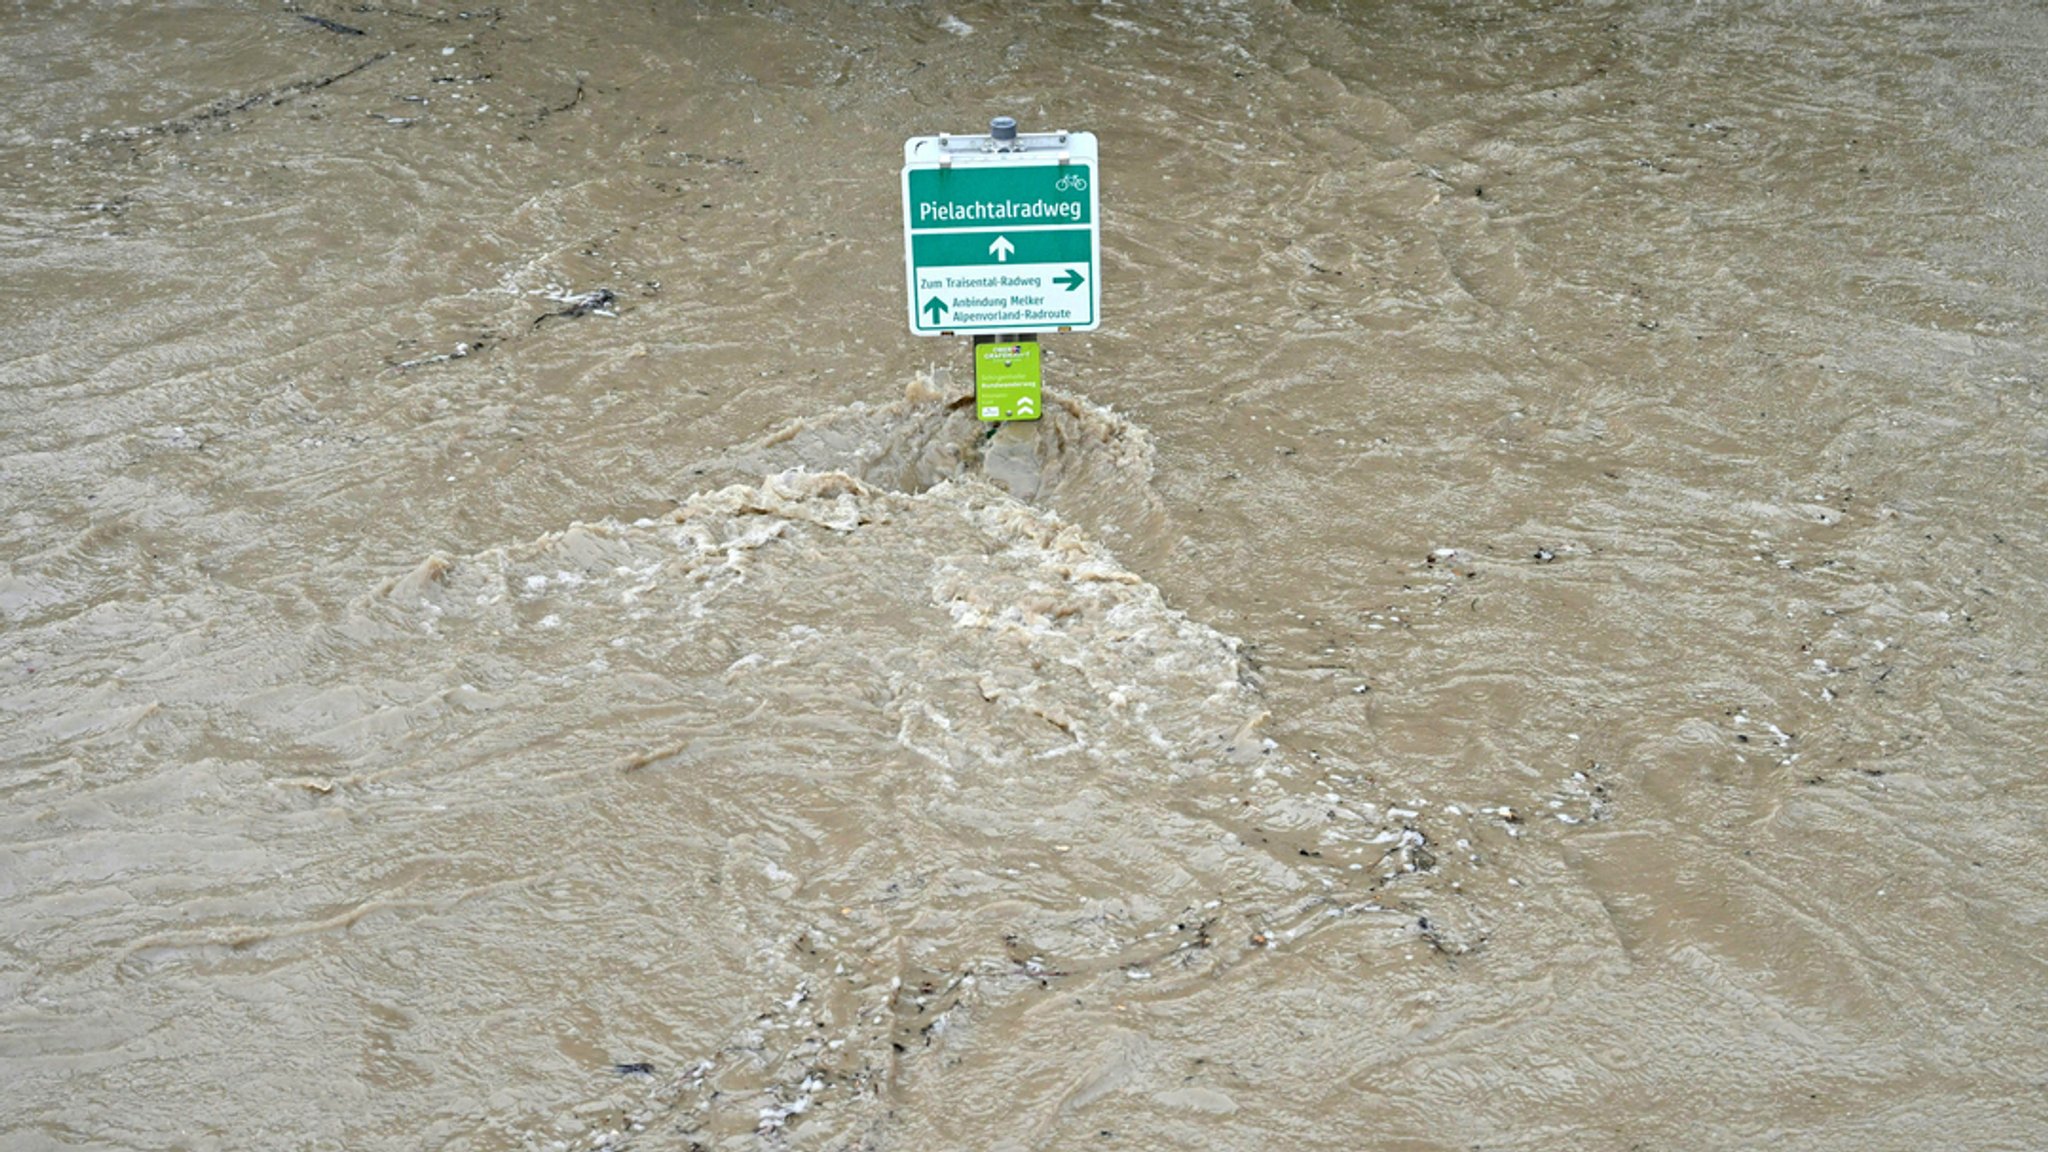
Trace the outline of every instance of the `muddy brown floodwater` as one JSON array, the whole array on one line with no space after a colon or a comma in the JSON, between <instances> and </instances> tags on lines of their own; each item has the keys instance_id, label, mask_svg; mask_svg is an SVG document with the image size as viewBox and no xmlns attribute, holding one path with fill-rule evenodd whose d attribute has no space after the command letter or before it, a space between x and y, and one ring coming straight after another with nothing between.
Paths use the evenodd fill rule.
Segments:
<instances>
[{"instance_id":1,"label":"muddy brown floodwater","mask_svg":"<svg viewBox=\"0 0 2048 1152\"><path fill-rule=\"evenodd\" d=\"M0 1145L11 1149L2024 1149L2048 1146L2047 582L2048 10L2031 2L801 4L37 3L0 15ZM1049 418L987 436L965 410L965 345L905 330L898 169L905 136L978 129L995 113L1101 137L1105 326L1047 341Z\"/></svg>"}]
</instances>

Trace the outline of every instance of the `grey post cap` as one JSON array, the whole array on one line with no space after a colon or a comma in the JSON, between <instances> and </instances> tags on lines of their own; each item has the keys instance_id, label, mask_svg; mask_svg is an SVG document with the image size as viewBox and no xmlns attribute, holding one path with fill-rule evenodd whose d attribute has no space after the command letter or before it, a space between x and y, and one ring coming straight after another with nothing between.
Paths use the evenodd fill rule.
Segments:
<instances>
[{"instance_id":1,"label":"grey post cap","mask_svg":"<svg viewBox=\"0 0 2048 1152\"><path fill-rule=\"evenodd\" d=\"M990 135L993 140L1005 142L1015 140L1017 133L1017 121L1011 116L999 116L992 119L990 125Z\"/></svg>"}]
</instances>

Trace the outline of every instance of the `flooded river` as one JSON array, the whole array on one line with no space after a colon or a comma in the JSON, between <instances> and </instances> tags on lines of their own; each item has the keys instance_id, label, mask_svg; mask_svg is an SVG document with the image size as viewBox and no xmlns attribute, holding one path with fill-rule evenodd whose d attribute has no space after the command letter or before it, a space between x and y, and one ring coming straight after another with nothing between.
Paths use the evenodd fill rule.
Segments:
<instances>
[{"instance_id":1,"label":"flooded river","mask_svg":"<svg viewBox=\"0 0 2048 1152\"><path fill-rule=\"evenodd\" d=\"M2048 1146L2044 855L2048 521L2048 10L2027 2L797 4L20 3L0 25L0 1146L9 1149L1902 1149ZM979 130L996 114L1100 136L1103 327L1045 340L1048 418L990 434L972 418L966 343L906 331L899 170L906 136Z\"/></svg>"}]
</instances>

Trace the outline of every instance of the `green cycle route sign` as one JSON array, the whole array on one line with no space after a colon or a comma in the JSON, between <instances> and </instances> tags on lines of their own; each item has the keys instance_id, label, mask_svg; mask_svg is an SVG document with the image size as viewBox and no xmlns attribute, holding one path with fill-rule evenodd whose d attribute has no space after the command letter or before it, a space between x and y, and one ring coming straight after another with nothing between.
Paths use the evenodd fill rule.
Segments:
<instances>
[{"instance_id":1,"label":"green cycle route sign","mask_svg":"<svg viewBox=\"0 0 2048 1152\"><path fill-rule=\"evenodd\" d=\"M1099 327L1099 213L1096 141L1092 133L1027 134L1000 151L979 138L919 137L906 142L903 175L906 264L910 329L920 335L1089 331Z\"/></svg>"}]
</instances>

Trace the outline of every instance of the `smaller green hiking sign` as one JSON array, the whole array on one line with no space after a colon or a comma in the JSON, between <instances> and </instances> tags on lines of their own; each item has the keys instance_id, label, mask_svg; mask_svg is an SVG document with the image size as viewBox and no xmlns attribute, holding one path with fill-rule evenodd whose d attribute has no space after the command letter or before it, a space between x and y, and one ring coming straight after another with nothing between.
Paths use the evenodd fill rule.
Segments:
<instances>
[{"instance_id":1,"label":"smaller green hiking sign","mask_svg":"<svg viewBox=\"0 0 2048 1152\"><path fill-rule=\"evenodd\" d=\"M1040 345L1032 340L978 342L975 346L976 413L982 421L995 422L1040 419L1042 409Z\"/></svg>"}]
</instances>

